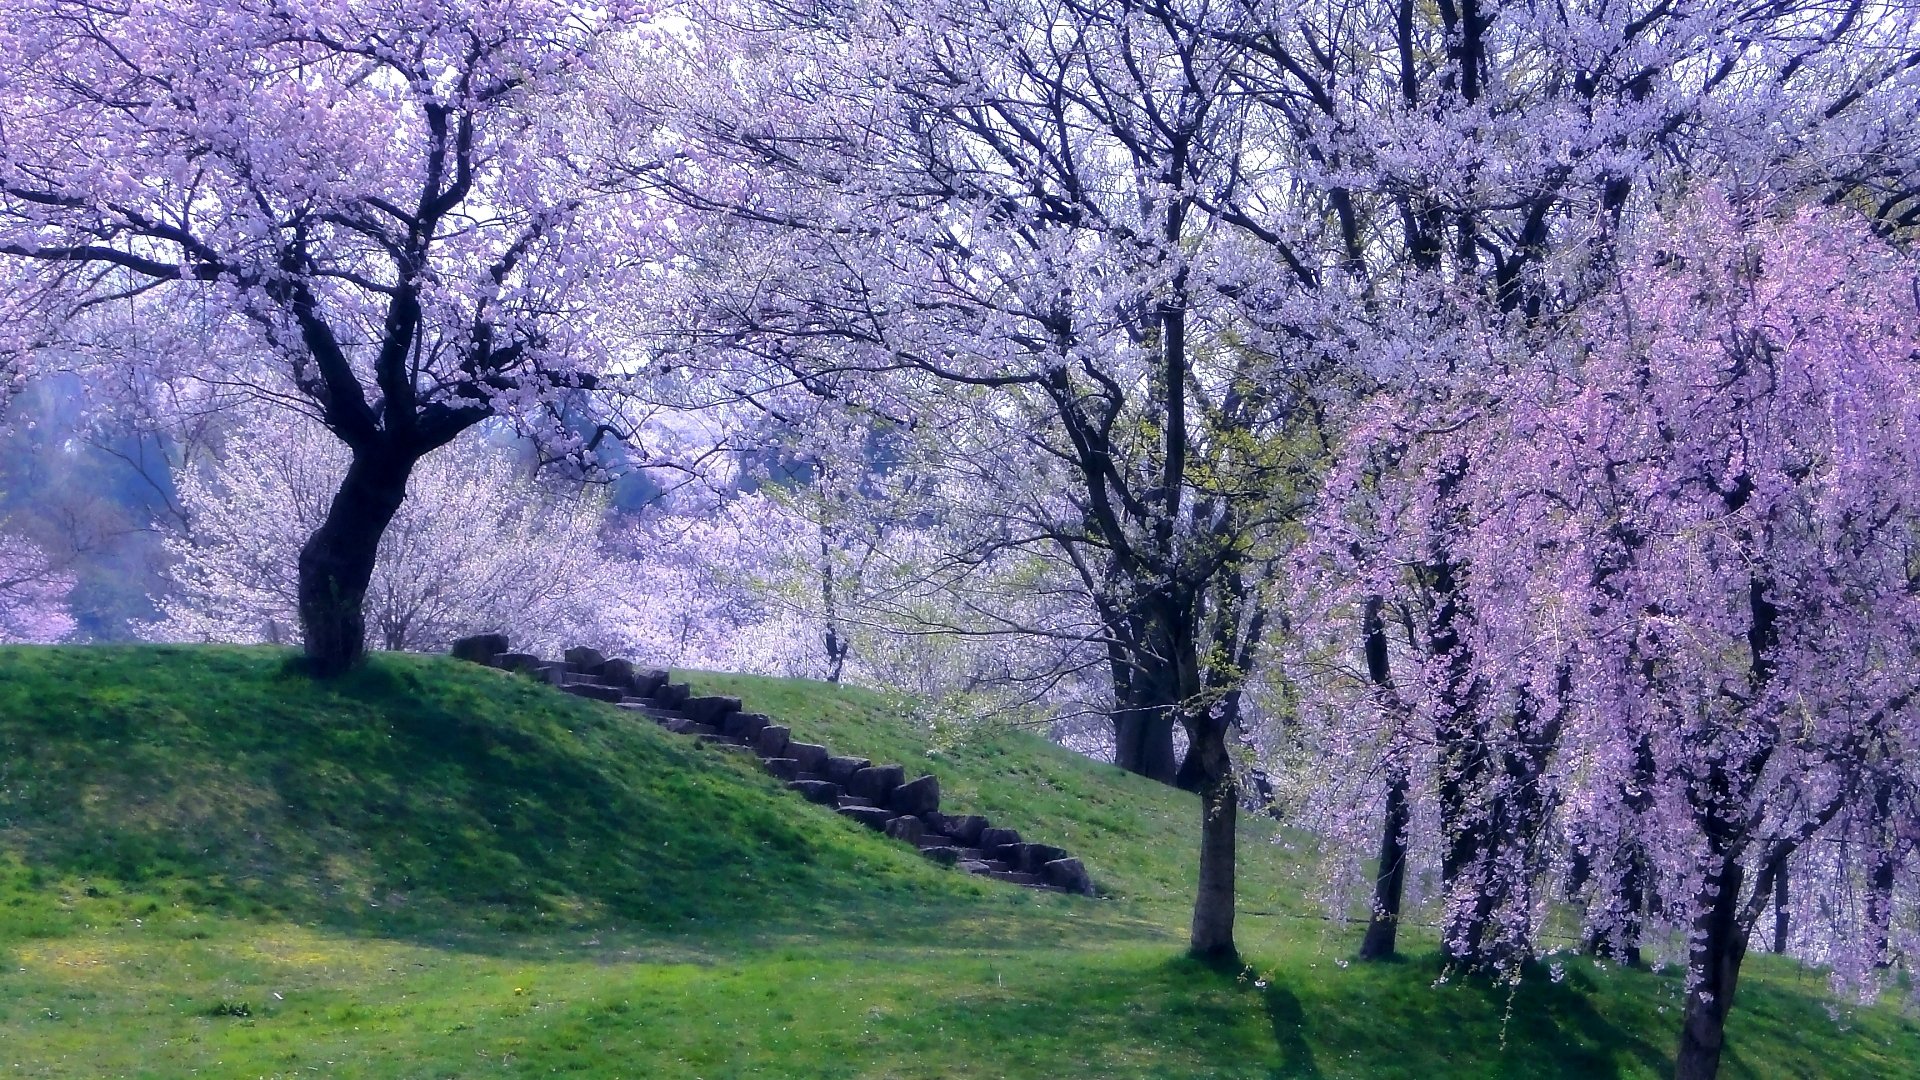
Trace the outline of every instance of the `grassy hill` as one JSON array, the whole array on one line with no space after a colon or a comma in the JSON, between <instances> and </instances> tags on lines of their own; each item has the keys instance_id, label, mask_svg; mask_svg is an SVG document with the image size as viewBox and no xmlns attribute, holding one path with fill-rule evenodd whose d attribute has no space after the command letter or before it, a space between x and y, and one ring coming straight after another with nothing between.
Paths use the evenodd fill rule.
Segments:
<instances>
[{"instance_id":1,"label":"grassy hill","mask_svg":"<svg viewBox=\"0 0 1920 1080\"><path fill-rule=\"evenodd\" d=\"M1196 814L1191 798L1076 757L1023 732L985 729L934 739L892 715L880 695L801 682L695 673L698 690L733 693L837 751L926 767L940 775L949 809L979 811L1083 857L1111 899L1033 893L947 871L782 790L750 763L502 673L430 657L384 656L339 684L317 685L285 672L285 653L261 648L0 648L0 1073L19 1076L668 1077L1630 1077L1664 1075L1675 1032L1678 978L1570 963L1558 984L1542 977L1517 991L1435 982L1431 950L1389 966L1347 964L1356 935L1305 898L1304 871L1250 821L1243 855L1241 942L1253 969L1236 977L1181 960ZM1755 959L1731 1028L1730 1077L1910 1077L1920 1056L1920 1028L1886 1006L1830 1012L1820 975L1765 957Z\"/></svg>"}]
</instances>

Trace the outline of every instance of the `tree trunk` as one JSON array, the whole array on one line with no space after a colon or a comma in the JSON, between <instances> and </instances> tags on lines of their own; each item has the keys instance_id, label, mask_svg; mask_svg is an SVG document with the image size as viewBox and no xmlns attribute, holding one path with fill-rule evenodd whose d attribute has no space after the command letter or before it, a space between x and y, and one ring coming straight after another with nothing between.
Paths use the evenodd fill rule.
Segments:
<instances>
[{"instance_id":1,"label":"tree trunk","mask_svg":"<svg viewBox=\"0 0 1920 1080\"><path fill-rule=\"evenodd\" d=\"M1867 854L1867 880L1865 892L1865 911L1874 967L1884 969L1892 965L1892 914L1899 855L1893 817L1893 785L1890 779L1882 778L1875 783L1870 847Z\"/></svg>"},{"instance_id":2,"label":"tree trunk","mask_svg":"<svg viewBox=\"0 0 1920 1080\"><path fill-rule=\"evenodd\" d=\"M1206 783L1200 793L1202 814L1199 878L1190 934L1190 955L1209 962L1230 962L1238 959L1233 933L1236 896L1235 873L1238 794L1225 738L1227 726L1209 718L1189 727L1194 740L1189 750L1189 759L1197 758L1206 770Z\"/></svg>"},{"instance_id":3,"label":"tree trunk","mask_svg":"<svg viewBox=\"0 0 1920 1080\"><path fill-rule=\"evenodd\" d=\"M1409 819L1406 770L1397 763L1389 766L1392 770L1387 791L1382 835L1369 923L1358 956L1363 960L1387 959L1396 954L1397 930L1402 913L1406 865L1405 835ZM1381 596L1369 596L1363 610L1363 648L1370 681L1380 695L1383 707L1398 699L1393 690Z\"/></svg>"},{"instance_id":4,"label":"tree trunk","mask_svg":"<svg viewBox=\"0 0 1920 1080\"><path fill-rule=\"evenodd\" d=\"M308 538L299 555L297 597L309 670L317 677L334 677L347 671L364 657L366 646L364 600L375 564L380 540L404 500L412 459L401 455L357 451L320 527Z\"/></svg>"},{"instance_id":5,"label":"tree trunk","mask_svg":"<svg viewBox=\"0 0 1920 1080\"><path fill-rule=\"evenodd\" d=\"M838 620L832 557L825 528L820 533L821 594L823 599L824 647L827 663L826 682L837 685L842 679L845 662L852 643L840 636Z\"/></svg>"},{"instance_id":6,"label":"tree trunk","mask_svg":"<svg viewBox=\"0 0 1920 1080\"><path fill-rule=\"evenodd\" d=\"M1383 829L1370 919L1359 953L1361 960L1387 959L1395 955L1397 946L1397 930L1402 914L1406 868L1406 832L1409 816L1405 774L1396 772L1387 789Z\"/></svg>"},{"instance_id":7,"label":"tree trunk","mask_svg":"<svg viewBox=\"0 0 1920 1080\"><path fill-rule=\"evenodd\" d=\"M1789 938L1791 917L1789 891L1789 874L1783 865L1775 878L1773 892L1774 920L1772 940L1772 951L1776 954L1784 954L1787 950Z\"/></svg>"},{"instance_id":8,"label":"tree trunk","mask_svg":"<svg viewBox=\"0 0 1920 1080\"><path fill-rule=\"evenodd\" d=\"M1198 794L1203 793L1211 781L1209 770L1198 754L1194 753L1190 744L1188 753L1180 762L1172 781L1173 785L1181 790Z\"/></svg>"},{"instance_id":9,"label":"tree trunk","mask_svg":"<svg viewBox=\"0 0 1920 1080\"><path fill-rule=\"evenodd\" d=\"M1891 929L1897 862L1894 852L1884 847L1872 853L1866 890L1866 910L1873 967L1884 970L1892 966L1892 940Z\"/></svg>"},{"instance_id":10,"label":"tree trunk","mask_svg":"<svg viewBox=\"0 0 1920 1080\"><path fill-rule=\"evenodd\" d=\"M1442 765L1438 787L1441 823L1444 835L1441 853L1441 874L1447 897L1441 936L1442 959L1448 968L1465 972L1483 972L1489 968L1483 949L1487 924L1493 909L1486 873L1490 845L1486 834L1491 825L1491 797L1484 789L1482 774L1485 756L1475 741L1459 735L1450 738L1442 735Z\"/></svg>"},{"instance_id":11,"label":"tree trunk","mask_svg":"<svg viewBox=\"0 0 1920 1080\"><path fill-rule=\"evenodd\" d=\"M1688 989L1682 1031L1675 1066L1675 1080L1716 1080L1725 1040L1725 1022L1731 1010L1748 941L1738 916L1744 873L1736 860L1724 858L1721 871L1706 882L1707 890L1716 890L1712 902L1694 922L1690 969L1699 973L1699 983Z\"/></svg>"},{"instance_id":12,"label":"tree trunk","mask_svg":"<svg viewBox=\"0 0 1920 1080\"><path fill-rule=\"evenodd\" d=\"M1621 888L1624 894L1625 922L1622 931L1618 961L1630 967L1638 968L1643 966L1641 939L1645 913L1647 882L1649 871L1646 854L1636 846L1628 855L1629 862Z\"/></svg>"},{"instance_id":13,"label":"tree trunk","mask_svg":"<svg viewBox=\"0 0 1920 1080\"><path fill-rule=\"evenodd\" d=\"M1116 711L1112 719L1116 740L1116 764L1121 768L1161 783L1173 784L1177 772L1171 711L1165 707L1143 706L1129 703Z\"/></svg>"}]
</instances>

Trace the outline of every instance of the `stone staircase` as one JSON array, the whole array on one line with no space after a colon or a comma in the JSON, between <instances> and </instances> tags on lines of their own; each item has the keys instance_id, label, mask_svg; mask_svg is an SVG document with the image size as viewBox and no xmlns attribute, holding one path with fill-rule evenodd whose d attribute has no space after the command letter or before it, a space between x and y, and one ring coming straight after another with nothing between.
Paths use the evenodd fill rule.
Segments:
<instances>
[{"instance_id":1,"label":"stone staircase","mask_svg":"<svg viewBox=\"0 0 1920 1080\"><path fill-rule=\"evenodd\" d=\"M671 682L666 671L639 668L626 659L610 659L591 648L569 648L559 662L510 651L506 635L492 634L461 638L453 644L452 656L499 669L528 673L574 695L602 701L680 735L691 737L722 751L752 755L792 792L919 850L923 857L967 872L1034 889L1095 895L1094 885L1082 863L1059 847L1025 841L1017 830L993 826L984 816L942 813L938 779L930 774L908 779L902 765L877 765L865 758L834 755L827 747L792 739L789 729L764 715L745 711L738 697L693 695L688 685Z\"/></svg>"}]
</instances>

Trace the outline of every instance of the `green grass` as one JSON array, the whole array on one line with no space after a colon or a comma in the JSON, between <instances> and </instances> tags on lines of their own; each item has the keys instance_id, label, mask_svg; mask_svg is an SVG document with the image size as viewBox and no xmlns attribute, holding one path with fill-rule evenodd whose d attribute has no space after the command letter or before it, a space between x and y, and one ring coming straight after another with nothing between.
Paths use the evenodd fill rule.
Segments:
<instances>
[{"instance_id":1,"label":"green grass","mask_svg":"<svg viewBox=\"0 0 1920 1080\"><path fill-rule=\"evenodd\" d=\"M1181 959L1196 810L1190 798L1072 756L1022 731L918 732L876 694L800 682L695 674L700 690L732 693L838 751L935 770L950 810L975 810L1081 855L1111 898L1096 901L1016 890L948 872L786 793L747 763L522 680L447 660L388 655L339 684L317 685L285 672L285 654L260 648L0 649L0 1075L67 1077L972 1077L1638 1077L1664 1074L1676 1030L1677 978L1570 963L1560 983L1540 976L1518 990L1435 982L1431 947L1391 966L1346 964L1355 936L1305 898L1305 871L1250 822L1243 856L1241 941L1252 972L1220 974ZM1909 1077L1920 1059L1920 1028L1888 1006L1830 1012L1820 975L1765 957L1754 960L1731 1029L1730 1077Z\"/></svg>"}]
</instances>

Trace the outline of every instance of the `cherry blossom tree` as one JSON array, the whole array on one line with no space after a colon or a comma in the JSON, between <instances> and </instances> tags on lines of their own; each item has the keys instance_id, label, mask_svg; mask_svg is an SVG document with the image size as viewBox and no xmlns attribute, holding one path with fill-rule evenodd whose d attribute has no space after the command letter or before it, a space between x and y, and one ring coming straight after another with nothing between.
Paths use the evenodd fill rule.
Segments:
<instances>
[{"instance_id":1,"label":"cherry blossom tree","mask_svg":"<svg viewBox=\"0 0 1920 1080\"><path fill-rule=\"evenodd\" d=\"M1343 272L1369 285L1368 322L1389 332L1366 375L1406 411L1394 422L1363 414L1352 422L1372 432L1378 467L1425 478L1426 493L1408 501L1443 521L1457 516L1484 458L1471 424L1480 403L1455 397L1462 357L1448 313L1468 327L1497 320L1507 364L1550 354L1557 322L1611 287L1613 249L1640 213L1701 183L1723 182L1740 191L1857 204L1886 229L1908 220L1920 191L1914 110L1920 47L1912 14L1865 4L1419 5L1409 2L1362 9L1235 6L1231 19L1210 6L1156 5L1152 9L1247 46L1247 84L1259 87L1281 144L1296 148L1290 185L1239 184L1221 200L1218 217L1295 256L1299 286L1316 291ZM1525 941L1481 944L1491 906L1537 907L1537 898L1492 886L1481 874L1532 858L1504 848L1496 818L1531 812L1482 796L1487 783L1529 800L1560 719L1523 697L1516 712L1489 707L1470 628L1464 568L1445 527L1422 531L1418 549L1399 543L1398 565L1418 568L1419 596L1382 597L1382 623L1363 617L1369 598L1353 596L1338 617L1356 643L1345 670L1368 707L1429 720L1423 735L1451 746L1433 792L1448 823L1447 887L1476 903L1446 935L1451 960L1468 968L1500 968L1527 950ZM1398 866L1404 817L1402 738L1376 746L1387 807L1379 850L1387 867ZM1382 873L1371 952L1390 951L1399 877ZM1354 464L1345 489L1371 500L1388 493L1365 489L1379 470ZM1408 462L1406 433L1423 433Z\"/></svg>"},{"instance_id":2,"label":"cherry blossom tree","mask_svg":"<svg viewBox=\"0 0 1920 1080\"><path fill-rule=\"evenodd\" d=\"M366 596L366 619L375 645L394 650L437 651L466 634L501 631L527 649L556 651L588 636L631 571L601 547L604 502L591 494L567 494L536 486L513 449L477 445L471 435L419 462L407 501L384 533ZM296 643L300 635L298 561L304 540L325 516L349 456L323 428L270 413L227 435L219 459L205 469L184 465L176 481L185 527L172 530L165 544L176 560L168 572L175 588L158 599L164 618L146 629L147 637L163 640Z\"/></svg>"},{"instance_id":3,"label":"cherry blossom tree","mask_svg":"<svg viewBox=\"0 0 1920 1080\"><path fill-rule=\"evenodd\" d=\"M1589 836L1627 841L1647 864L1664 920L1687 932L1689 985L1676 1075L1684 1080L1715 1075L1745 950L1789 863L1843 818L1885 822L1892 798L1907 802L1917 770L1914 654L1920 635L1913 545L1920 536L1920 272L1849 224L1814 218L1751 222L1733 208L1712 204L1626 273L1618 304L1598 313L1578 388L1515 403L1517 467L1505 480L1510 512L1563 523L1564 545L1541 544L1539 581L1558 585L1567 610L1533 614L1567 621L1581 708L1568 771ZM1640 895L1588 907L1595 922L1614 934L1655 916ZM1868 924L1846 927L1841 950L1885 953L1885 914L1868 908ZM1511 632L1525 632L1525 618L1502 610ZM1626 891L1600 873L1605 900ZM1492 519L1488 527L1512 534L1517 521Z\"/></svg>"},{"instance_id":4,"label":"cherry blossom tree","mask_svg":"<svg viewBox=\"0 0 1920 1080\"><path fill-rule=\"evenodd\" d=\"M843 399L954 442L953 459L1005 484L1032 472L1041 497L1015 503L996 544L1054 550L1094 599L1112 677L1120 764L1170 782L1176 778L1173 728L1188 734L1185 784L1204 794L1205 859L1192 947L1205 956L1231 956L1235 789L1229 745L1238 683L1265 616L1245 562L1263 557L1253 538L1275 518L1262 448L1300 407L1283 382L1264 377L1270 354L1245 341L1258 327L1235 311L1270 276L1262 250L1213 242L1199 201L1240 151L1245 97L1232 82L1239 45L1155 19L1126 25L1105 8L1066 5L1048 13L1060 38L1050 44L1021 14L991 3L945 3L914 11L858 3L800 11L742 6L702 19L680 58L628 87L634 110L662 133L637 152L636 183L689 209L676 229L686 267L686 362L721 357L743 393L764 396L786 388Z\"/></svg>"},{"instance_id":5,"label":"cherry blossom tree","mask_svg":"<svg viewBox=\"0 0 1920 1080\"><path fill-rule=\"evenodd\" d=\"M285 3L280 0L213 0L104 6L64 0L27 0L0 11L0 257L11 282L0 319L43 328L42 341L100 303L135 296L190 316L223 346L197 354L206 381L240 388L314 417L350 451L348 466L300 556L298 621L313 670L328 675L351 665L364 648L363 604L382 536L400 507L415 463L489 417L506 417L575 455L595 441L556 414L595 384L605 348L587 288L609 272L603 240L635 231L635 208L595 201L569 149L575 79L601 37L630 20L625 7L529 0Z\"/></svg>"},{"instance_id":6,"label":"cherry blossom tree","mask_svg":"<svg viewBox=\"0 0 1920 1080\"><path fill-rule=\"evenodd\" d=\"M74 583L72 576L53 564L38 546L20 537L0 533L0 643L49 643L61 640L73 631L75 625L65 601Z\"/></svg>"},{"instance_id":7,"label":"cherry blossom tree","mask_svg":"<svg viewBox=\"0 0 1920 1080\"><path fill-rule=\"evenodd\" d=\"M1342 760L1388 808L1387 855L1433 850L1441 865L1444 946L1453 962L1507 968L1528 955L1554 879L1566 882L1600 951L1633 960L1670 930L1685 940L1688 990L1676 1076L1714 1076L1744 954L1762 917L1775 912L1777 948L1790 944L1782 913L1817 911L1798 936L1811 954L1847 973L1889 963L1916 766L1914 541L1920 534L1920 397L1920 273L1856 222L1805 214L1769 219L1751 206L1709 197L1704 210L1646 230L1614 283L1560 326L1559 343L1503 336L1500 323L1481 323L1482 363L1457 369L1456 392L1358 425L1323 508L1314 553L1350 644L1324 646L1319 664L1354 712L1322 726L1321 760ZM1380 874L1375 923L1400 913ZM1792 866L1812 898L1795 907L1783 885ZM1404 809L1408 796L1434 804L1424 824ZM1511 342L1534 340L1522 361Z\"/></svg>"}]
</instances>

